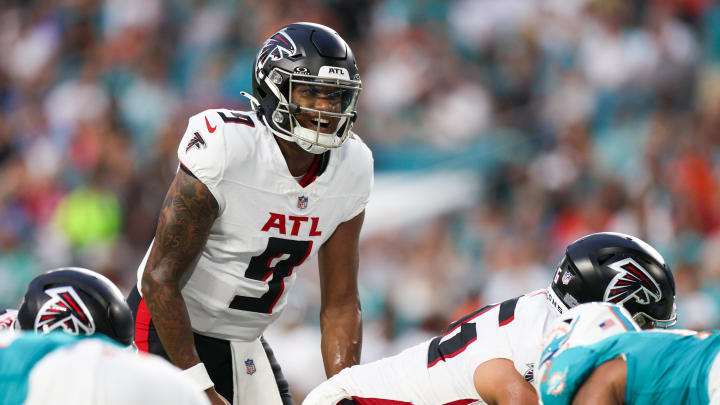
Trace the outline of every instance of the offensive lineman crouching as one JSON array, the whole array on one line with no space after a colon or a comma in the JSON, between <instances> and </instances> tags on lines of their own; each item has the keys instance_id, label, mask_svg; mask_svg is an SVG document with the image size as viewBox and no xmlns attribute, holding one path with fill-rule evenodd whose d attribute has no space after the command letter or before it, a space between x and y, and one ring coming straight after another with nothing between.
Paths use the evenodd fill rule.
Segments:
<instances>
[{"instance_id":1,"label":"offensive lineman crouching","mask_svg":"<svg viewBox=\"0 0 720 405\"><path fill-rule=\"evenodd\" d=\"M409 405L459 405L480 404L503 405L537 405L538 398L531 384L534 380L533 365L541 348L543 337L556 318L581 303L603 301L620 303L644 328L663 323L672 324L675 320L673 276L664 260L656 250L637 238L617 233L597 233L581 238L568 246L549 287L481 308L452 323L444 334L405 350L397 355L346 369L314 389L306 398L303 405L373 405L380 404Z\"/></svg>"}]
</instances>

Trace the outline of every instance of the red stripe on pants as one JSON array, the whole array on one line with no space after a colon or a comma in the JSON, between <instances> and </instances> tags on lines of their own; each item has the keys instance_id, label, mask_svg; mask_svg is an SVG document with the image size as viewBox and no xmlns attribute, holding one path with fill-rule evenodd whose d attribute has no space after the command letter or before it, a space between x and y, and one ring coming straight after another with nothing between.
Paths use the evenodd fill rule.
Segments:
<instances>
[{"instance_id":1,"label":"red stripe on pants","mask_svg":"<svg viewBox=\"0 0 720 405\"><path fill-rule=\"evenodd\" d=\"M147 308L144 298L142 298L137 309L135 323L135 343L139 351L148 352L148 339L151 316Z\"/></svg>"}]
</instances>

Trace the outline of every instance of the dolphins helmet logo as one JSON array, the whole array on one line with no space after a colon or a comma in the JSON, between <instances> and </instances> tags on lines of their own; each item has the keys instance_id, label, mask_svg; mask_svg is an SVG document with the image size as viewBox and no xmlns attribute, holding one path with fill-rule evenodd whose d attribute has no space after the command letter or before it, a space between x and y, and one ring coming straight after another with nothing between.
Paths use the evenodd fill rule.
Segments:
<instances>
[{"instance_id":1,"label":"dolphins helmet logo","mask_svg":"<svg viewBox=\"0 0 720 405\"><path fill-rule=\"evenodd\" d=\"M658 284L649 273L648 271L631 258L627 258L609 265L610 268L618 272L611 281L607 287L604 294L604 301L621 305L632 299L641 305L645 305L651 302L659 302L662 298L662 293Z\"/></svg>"},{"instance_id":2,"label":"dolphins helmet logo","mask_svg":"<svg viewBox=\"0 0 720 405\"><path fill-rule=\"evenodd\" d=\"M56 329L60 329L67 333L74 335L84 334L89 335L95 333L95 323L87 307L73 287L69 286L64 286L47 289L45 293L51 297L41 307L36 316L34 327L35 331L39 333L47 333Z\"/></svg>"},{"instance_id":3,"label":"dolphins helmet logo","mask_svg":"<svg viewBox=\"0 0 720 405\"><path fill-rule=\"evenodd\" d=\"M277 32L268 39L265 42L258 53L256 61L256 67L255 74L258 79L262 79L263 75L262 70L268 60L277 61L287 57L294 56L297 52L297 48L291 37L282 30Z\"/></svg>"}]
</instances>

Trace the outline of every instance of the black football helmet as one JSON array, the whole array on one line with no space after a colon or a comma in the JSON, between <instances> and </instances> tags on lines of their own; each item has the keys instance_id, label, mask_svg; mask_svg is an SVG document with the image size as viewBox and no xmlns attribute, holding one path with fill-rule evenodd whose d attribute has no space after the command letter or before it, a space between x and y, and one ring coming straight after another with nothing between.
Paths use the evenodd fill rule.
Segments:
<instances>
[{"instance_id":1,"label":"black football helmet","mask_svg":"<svg viewBox=\"0 0 720 405\"><path fill-rule=\"evenodd\" d=\"M33 279L30 283L18 312L18 324L21 330L33 330L37 333L48 333L54 330L61 330L72 335L91 335L98 333L105 335L126 346L130 346L133 340L134 328L132 313L121 292L109 279L98 273L86 269L74 267L66 267L52 270Z\"/></svg>"},{"instance_id":2,"label":"black football helmet","mask_svg":"<svg viewBox=\"0 0 720 405\"><path fill-rule=\"evenodd\" d=\"M620 305L630 312L637 323L645 329L656 327L669 327L675 324L677 319L675 307L675 288L674 279L670 269L661 255L652 246L637 238L625 234L608 232L592 234L579 239L568 246L564 256L559 265L551 285L551 298L561 301L565 308L570 308L582 303L602 301Z\"/></svg>"},{"instance_id":3,"label":"black football helmet","mask_svg":"<svg viewBox=\"0 0 720 405\"><path fill-rule=\"evenodd\" d=\"M358 97L362 87L354 55L347 43L334 30L319 24L300 22L283 27L264 42L258 53L253 67L252 96L244 93L265 124L276 136L294 142L306 151L317 154L341 146L346 139L357 116L356 109ZM314 91L330 92L338 101L334 111L326 111L300 105L292 98L293 88L300 85L307 86ZM303 127L295 117L301 113L313 114L312 127ZM322 126L329 129L321 130Z\"/></svg>"}]
</instances>

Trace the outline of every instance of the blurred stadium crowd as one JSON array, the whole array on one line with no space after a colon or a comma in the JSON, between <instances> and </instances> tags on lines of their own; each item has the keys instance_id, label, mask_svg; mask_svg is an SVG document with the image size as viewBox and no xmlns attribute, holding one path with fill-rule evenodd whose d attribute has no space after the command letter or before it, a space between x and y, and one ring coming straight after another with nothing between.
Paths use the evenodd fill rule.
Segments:
<instances>
[{"instance_id":1,"label":"blurred stadium crowd","mask_svg":"<svg viewBox=\"0 0 720 405\"><path fill-rule=\"evenodd\" d=\"M259 44L280 26L295 21L314 21L333 27L348 41L356 54L363 82L357 131L374 152L377 175L401 172L410 179L440 170L474 171L482 181L476 204L399 227L389 227L364 238L361 253L361 289L366 329L363 361L369 361L435 333L449 320L480 302L494 301L547 286L564 247L582 234L610 230L637 235L655 246L669 261L676 276L680 326L695 328L720 327L720 4L706 0L444 0L304 1L6 0L0 2L0 251L0 306L14 308L28 280L41 271L68 263L100 270L128 291L154 231L157 213L177 164L175 151L189 116L210 107L249 108L239 91L250 89L252 63ZM316 380L300 356L285 367L282 347L318 346L313 365L320 363L317 329L318 288L313 268L300 274L288 311L273 344L291 380L305 376L310 387ZM433 190L427 190L427 204L433 204Z\"/></svg>"}]
</instances>

